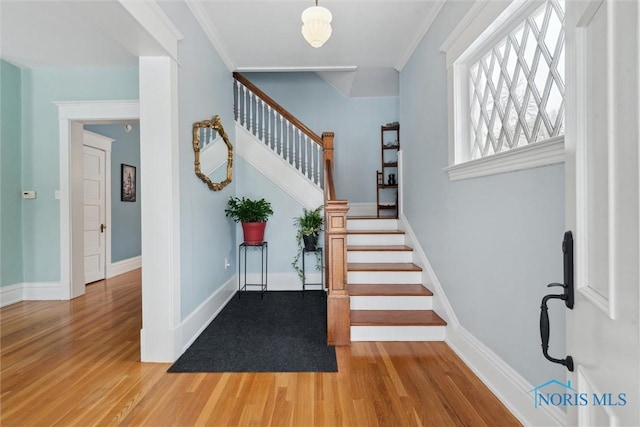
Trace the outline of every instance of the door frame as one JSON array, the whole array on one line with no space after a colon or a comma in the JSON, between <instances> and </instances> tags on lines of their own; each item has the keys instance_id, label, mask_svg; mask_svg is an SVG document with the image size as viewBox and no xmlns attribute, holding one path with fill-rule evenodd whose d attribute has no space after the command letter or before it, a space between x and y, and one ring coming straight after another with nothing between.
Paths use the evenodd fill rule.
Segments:
<instances>
[{"instance_id":1,"label":"door frame","mask_svg":"<svg viewBox=\"0 0 640 427\"><path fill-rule=\"evenodd\" d=\"M104 199L105 205L105 221L106 225L105 234L105 257L104 261L105 269L105 278L111 278L111 228L112 224L111 217L111 206L112 202L111 195L112 187L111 182L112 178L111 169L111 156L112 144L115 140L105 136L85 129L83 132L83 145L91 147L105 152L105 195ZM88 135L91 139L89 140L85 139Z\"/></svg>"},{"instance_id":2,"label":"door frame","mask_svg":"<svg viewBox=\"0 0 640 427\"><path fill-rule=\"evenodd\" d=\"M59 110L59 125L60 157L59 161L60 183L59 197L60 201L60 271L61 299L72 299L85 293L83 256L84 246L82 236L83 223L82 212L82 188L78 183L82 181L82 153L84 124L103 123L107 121L114 121L139 120L140 116L139 100L115 101L55 102Z\"/></svg>"}]
</instances>

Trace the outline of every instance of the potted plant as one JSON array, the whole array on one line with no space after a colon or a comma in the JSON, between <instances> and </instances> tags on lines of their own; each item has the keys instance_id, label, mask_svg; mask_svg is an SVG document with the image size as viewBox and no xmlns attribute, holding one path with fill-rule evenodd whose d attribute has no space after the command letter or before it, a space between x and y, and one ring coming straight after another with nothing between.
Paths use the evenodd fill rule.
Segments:
<instances>
[{"instance_id":1,"label":"potted plant","mask_svg":"<svg viewBox=\"0 0 640 427\"><path fill-rule=\"evenodd\" d=\"M258 200L249 199L244 197L240 198L231 196L228 202L228 208L225 210L226 216L231 218L237 223L242 223L245 244L257 245L262 243L264 239L264 232L268 218L273 214L271 204L263 198Z\"/></svg>"},{"instance_id":2,"label":"potted plant","mask_svg":"<svg viewBox=\"0 0 640 427\"><path fill-rule=\"evenodd\" d=\"M303 248L307 251L316 251L316 265L318 269L323 268L321 261L321 253L315 250L317 249L318 238L323 226L323 215L322 211L323 207L322 205L312 210L303 208L303 214L294 218L294 225L298 228L296 234L296 240L298 247L298 251L292 263L293 268L295 269L302 281L303 279L303 273L298 264L303 252Z\"/></svg>"}]
</instances>

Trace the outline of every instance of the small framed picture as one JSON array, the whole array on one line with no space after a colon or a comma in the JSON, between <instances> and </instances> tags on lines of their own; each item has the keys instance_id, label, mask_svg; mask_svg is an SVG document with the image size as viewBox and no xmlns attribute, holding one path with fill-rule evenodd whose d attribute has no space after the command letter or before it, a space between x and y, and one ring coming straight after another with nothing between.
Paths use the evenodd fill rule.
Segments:
<instances>
[{"instance_id":1,"label":"small framed picture","mask_svg":"<svg viewBox=\"0 0 640 427\"><path fill-rule=\"evenodd\" d=\"M121 201L126 202L136 202L136 167L131 165L121 164Z\"/></svg>"}]
</instances>

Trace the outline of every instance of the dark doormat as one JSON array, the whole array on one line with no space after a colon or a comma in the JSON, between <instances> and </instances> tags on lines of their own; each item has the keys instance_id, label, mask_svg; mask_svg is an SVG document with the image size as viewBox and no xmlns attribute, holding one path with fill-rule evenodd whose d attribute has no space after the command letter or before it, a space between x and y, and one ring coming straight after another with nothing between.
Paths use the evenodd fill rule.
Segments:
<instances>
[{"instance_id":1,"label":"dark doormat","mask_svg":"<svg viewBox=\"0 0 640 427\"><path fill-rule=\"evenodd\" d=\"M240 296L236 295L178 360L169 368L168 372L338 372L334 347L326 345L326 294L322 291L309 291L303 296L302 291L275 291L265 293L262 299L259 292L244 293Z\"/></svg>"}]
</instances>

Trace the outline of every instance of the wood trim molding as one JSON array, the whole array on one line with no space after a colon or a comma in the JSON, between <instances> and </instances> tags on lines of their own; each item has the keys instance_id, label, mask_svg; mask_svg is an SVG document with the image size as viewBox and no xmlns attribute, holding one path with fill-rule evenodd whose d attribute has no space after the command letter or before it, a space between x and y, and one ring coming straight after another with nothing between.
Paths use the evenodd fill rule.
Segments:
<instances>
[{"instance_id":1,"label":"wood trim molding","mask_svg":"<svg viewBox=\"0 0 640 427\"><path fill-rule=\"evenodd\" d=\"M447 322L445 341L464 362L513 414L520 421L525 425L566 426L566 414L554 407L534 408L532 396L529 392L534 387L508 364L472 334L462 326L448 300L443 287L431 266L407 218L401 214L400 221L400 228L405 231L407 242L414 250L414 262L423 269L423 283L430 283L430 287L433 292L433 307Z\"/></svg>"},{"instance_id":2,"label":"wood trim molding","mask_svg":"<svg viewBox=\"0 0 640 427\"><path fill-rule=\"evenodd\" d=\"M190 346L222 310L236 293L237 277L238 276L234 275L219 287L201 304L188 315L176 328L176 360Z\"/></svg>"},{"instance_id":3,"label":"wood trim molding","mask_svg":"<svg viewBox=\"0 0 640 427\"><path fill-rule=\"evenodd\" d=\"M123 274L141 267L142 265L142 259L141 255L130 258L107 264L106 276L108 279L118 275Z\"/></svg>"},{"instance_id":4,"label":"wood trim molding","mask_svg":"<svg viewBox=\"0 0 640 427\"><path fill-rule=\"evenodd\" d=\"M564 137L557 137L547 141L531 144L494 155L458 164L442 169L449 173L449 178L453 181L490 175L527 169L537 167L560 163L564 163Z\"/></svg>"},{"instance_id":5,"label":"wood trim molding","mask_svg":"<svg viewBox=\"0 0 640 427\"><path fill-rule=\"evenodd\" d=\"M18 283L14 284L0 287L0 307L4 307L9 305L23 301L23 283Z\"/></svg>"},{"instance_id":6,"label":"wood trim molding","mask_svg":"<svg viewBox=\"0 0 640 427\"><path fill-rule=\"evenodd\" d=\"M407 47L396 63L394 67L398 72L401 72L408 62L430 28L446 2L446 0L435 0L432 7L423 21L421 27Z\"/></svg>"},{"instance_id":7,"label":"wood trim molding","mask_svg":"<svg viewBox=\"0 0 640 427\"><path fill-rule=\"evenodd\" d=\"M236 66L226 46L223 42L218 32L212 24L207 11L202 2L190 0L186 0L186 4L190 10L207 37L211 44L222 60L229 71L235 70Z\"/></svg>"},{"instance_id":8,"label":"wood trim molding","mask_svg":"<svg viewBox=\"0 0 640 427\"><path fill-rule=\"evenodd\" d=\"M59 129L59 164L60 218L59 222L60 230L60 283L65 293L64 299L69 299L84 293L83 263L72 263L74 258L79 259L82 255L83 246L82 239L77 237L82 236L81 223L72 221L72 217L77 211L81 195L72 183L81 179L78 171L72 166L81 162L78 147L82 146L82 122L89 121L109 122L127 120L135 120L140 118L140 104L138 100L101 100L97 101L56 101L52 102L58 107ZM106 260L110 261L109 251ZM110 248L110 242L106 243Z\"/></svg>"}]
</instances>

